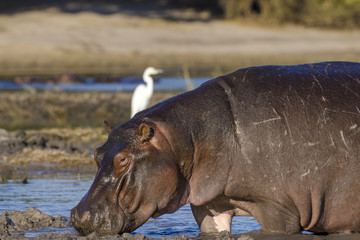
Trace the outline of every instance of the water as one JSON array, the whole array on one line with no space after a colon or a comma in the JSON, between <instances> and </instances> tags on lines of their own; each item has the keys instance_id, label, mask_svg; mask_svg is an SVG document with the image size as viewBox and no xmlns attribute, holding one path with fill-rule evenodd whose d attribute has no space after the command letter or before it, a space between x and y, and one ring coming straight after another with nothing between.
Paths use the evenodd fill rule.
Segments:
<instances>
[{"instance_id":1,"label":"water","mask_svg":"<svg viewBox=\"0 0 360 240\"><path fill-rule=\"evenodd\" d=\"M12 210L25 210L30 206L36 207L41 211L55 217L59 215L70 218L70 210L78 203L88 190L93 180L93 177L84 177L79 182L76 176L62 176L62 177L42 179L41 178L29 179L27 184L18 184L12 183L4 184L0 184L0 212ZM189 205L186 205L173 214L167 214L155 219L151 218L142 226L135 231L134 234L144 234L149 237L158 239L164 236L171 237L184 235L190 237L194 237L198 235L200 231L194 219ZM242 233L260 229L260 226L253 217L235 217L233 220L232 233ZM39 231L25 234L28 237L34 237L42 233L58 231L58 232L70 230L68 229L63 230L59 229L44 229Z\"/></svg>"},{"instance_id":2,"label":"water","mask_svg":"<svg viewBox=\"0 0 360 240\"><path fill-rule=\"evenodd\" d=\"M125 80L120 82L108 83L97 83L92 79L88 79L83 83L78 83L56 84L37 83L25 84L17 84L11 81L0 81L0 89L5 90L22 90L26 89L49 90L76 91L100 91L104 92L123 91L132 91L142 82L131 80ZM154 83L154 91L177 90L186 90L187 86L185 80L182 78L161 78ZM203 83L210 79L206 77L199 77L197 78L192 78L191 81L192 84L195 88L199 86Z\"/></svg>"},{"instance_id":3,"label":"water","mask_svg":"<svg viewBox=\"0 0 360 240\"><path fill-rule=\"evenodd\" d=\"M80 199L89 188L91 180L88 178L78 182L76 177L72 178L63 178L41 179L29 179L27 184L17 184L13 183L5 184L0 184L0 211L9 210L26 210L29 206L33 206L46 213L53 216L57 216L59 215L69 217L70 211L76 201Z\"/></svg>"}]
</instances>

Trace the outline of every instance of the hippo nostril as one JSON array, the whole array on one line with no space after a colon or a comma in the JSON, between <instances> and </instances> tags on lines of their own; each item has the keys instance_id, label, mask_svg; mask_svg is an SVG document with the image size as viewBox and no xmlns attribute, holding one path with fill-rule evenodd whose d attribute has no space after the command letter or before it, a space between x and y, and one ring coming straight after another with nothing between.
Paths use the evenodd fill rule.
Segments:
<instances>
[{"instance_id":1,"label":"hippo nostril","mask_svg":"<svg viewBox=\"0 0 360 240\"><path fill-rule=\"evenodd\" d=\"M82 215L81 222L82 222L86 221L90 214L90 211L86 211L85 213L84 211L83 217Z\"/></svg>"}]
</instances>

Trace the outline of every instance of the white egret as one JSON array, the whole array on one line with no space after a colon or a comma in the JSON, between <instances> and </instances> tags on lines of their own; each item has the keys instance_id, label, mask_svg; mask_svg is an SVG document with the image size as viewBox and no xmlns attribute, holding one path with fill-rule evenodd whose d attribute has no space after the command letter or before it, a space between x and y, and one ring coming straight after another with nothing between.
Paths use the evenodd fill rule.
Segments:
<instances>
[{"instance_id":1,"label":"white egret","mask_svg":"<svg viewBox=\"0 0 360 240\"><path fill-rule=\"evenodd\" d=\"M133 117L136 113L145 109L149 106L151 97L152 97L153 91L153 79L151 75L153 75L158 74L163 72L162 70L153 68L154 67L149 67L147 68L146 68L143 74L143 79L146 84L142 84L138 85L134 91L131 102L131 117Z\"/></svg>"}]
</instances>

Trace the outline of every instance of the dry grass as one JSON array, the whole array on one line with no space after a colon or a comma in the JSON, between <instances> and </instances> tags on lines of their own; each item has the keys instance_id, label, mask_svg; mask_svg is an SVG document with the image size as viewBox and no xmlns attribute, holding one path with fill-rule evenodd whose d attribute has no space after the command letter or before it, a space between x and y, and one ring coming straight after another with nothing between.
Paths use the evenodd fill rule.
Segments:
<instances>
[{"instance_id":1,"label":"dry grass","mask_svg":"<svg viewBox=\"0 0 360 240\"><path fill-rule=\"evenodd\" d=\"M84 165L94 165L95 163L93 159L90 155L86 154L69 154L64 152L60 150L47 149L41 150L43 149L37 149L25 148L22 152L15 154L8 155L4 157L4 164L12 164L18 165L23 167L27 167L33 164L56 164L65 165L71 168L75 166Z\"/></svg>"},{"instance_id":2,"label":"dry grass","mask_svg":"<svg viewBox=\"0 0 360 240\"><path fill-rule=\"evenodd\" d=\"M56 173L94 173L97 168L93 159L93 150L98 146L107 140L107 134L104 128L77 128L73 129L63 128L50 128L52 129L26 130L27 142L30 143L30 139L34 137L38 139L41 137L50 141L57 141L57 150L48 145L45 147L41 145L30 145L24 148L20 148L16 151L4 151L0 156L0 176L13 177L26 175L41 174L45 172L53 174ZM76 151L69 151L67 148L68 145L81 147ZM19 133L17 131L10 132L10 136L14 137Z\"/></svg>"},{"instance_id":3,"label":"dry grass","mask_svg":"<svg viewBox=\"0 0 360 240\"><path fill-rule=\"evenodd\" d=\"M39 92L27 91L18 91L14 92L4 91L0 93L0 128L4 128L9 130L14 129L43 128L58 127L56 128L79 127L83 129L89 127L103 127L104 120L109 121L112 125L116 126L130 119L130 104L132 93L126 92L112 92L108 93L100 92L83 92L75 93L56 91L43 91ZM155 92L152 101L152 105L173 96L179 92Z\"/></svg>"}]
</instances>

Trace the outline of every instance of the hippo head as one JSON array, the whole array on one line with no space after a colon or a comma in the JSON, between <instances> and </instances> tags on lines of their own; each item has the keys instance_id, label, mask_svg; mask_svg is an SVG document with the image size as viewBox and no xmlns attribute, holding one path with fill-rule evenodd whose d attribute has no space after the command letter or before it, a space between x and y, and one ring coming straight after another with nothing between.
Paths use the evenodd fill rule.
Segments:
<instances>
[{"instance_id":1,"label":"hippo head","mask_svg":"<svg viewBox=\"0 0 360 240\"><path fill-rule=\"evenodd\" d=\"M71 210L71 221L75 228L81 233L86 235L94 231L102 235L130 232L136 229L150 218L173 212L186 203L184 178L182 177L175 161L171 146L161 129L155 123L141 123L137 124L129 122L114 129L108 126L109 134L107 141L95 151L94 157L98 168L98 172L90 189L76 207Z\"/></svg>"}]
</instances>

